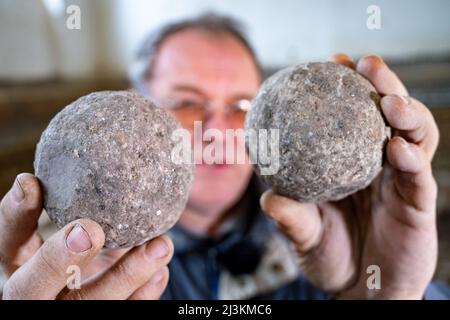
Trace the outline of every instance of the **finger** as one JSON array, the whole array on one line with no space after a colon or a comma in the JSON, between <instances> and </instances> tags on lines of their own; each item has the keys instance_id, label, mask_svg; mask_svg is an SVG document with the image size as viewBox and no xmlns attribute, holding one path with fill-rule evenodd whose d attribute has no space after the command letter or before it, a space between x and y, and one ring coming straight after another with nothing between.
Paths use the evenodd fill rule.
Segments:
<instances>
[{"instance_id":1,"label":"finger","mask_svg":"<svg viewBox=\"0 0 450 320\"><path fill-rule=\"evenodd\" d=\"M23 245L18 249L17 253L13 259L10 259L11 263L7 271L7 274L10 275L18 269L21 266L26 263L30 259L31 259L41 246L43 242L41 237L38 232L34 232L30 239Z\"/></svg>"},{"instance_id":2,"label":"finger","mask_svg":"<svg viewBox=\"0 0 450 320\"><path fill-rule=\"evenodd\" d=\"M438 145L439 133L436 123L430 111L420 102L410 97L404 97L396 95L389 95L381 98L381 107L386 119L391 126L396 129L397 133L403 137L408 141L419 145L425 152L429 161L431 161Z\"/></svg>"},{"instance_id":3,"label":"finger","mask_svg":"<svg viewBox=\"0 0 450 320\"><path fill-rule=\"evenodd\" d=\"M388 161L395 170L394 180L396 189L404 201L414 207L417 211L424 212L433 212L437 193L437 188L436 183L433 177L430 164L424 151L415 144L409 143L402 138L397 136L391 139L387 146L387 157Z\"/></svg>"},{"instance_id":4,"label":"finger","mask_svg":"<svg viewBox=\"0 0 450 320\"><path fill-rule=\"evenodd\" d=\"M169 278L169 270L167 266L164 266L161 270L157 271L151 279L145 284L131 295L129 299L132 300L155 300L159 299L167 285Z\"/></svg>"},{"instance_id":5,"label":"finger","mask_svg":"<svg viewBox=\"0 0 450 320\"><path fill-rule=\"evenodd\" d=\"M42 210L42 195L38 180L33 175L26 173L22 173L16 177L12 187L2 200L0 204L0 261L4 268L8 271L15 269L14 261L21 246L28 242L33 235L37 228L38 220Z\"/></svg>"},{"instance_id":6,"label":"finger","mask_svg":"<svg viewBox=\"0 0 450 320\"><path fill-rule=\"evenodd\" d=\"M98 299L108 299L121 300L128 299L137 289L141 287L153 277L155 273L168 264L173 254L173 245L171 240L166 236L160 236L141 246L134 248L125 255L108 270L94 280L85 285L79 290L73 290L66 295L65 299L81 299L85 300Z\"/></svg>"},{"instance_id":7,"label":"finger","mask_svg":"<svg viewBox=\"0 0 450 320\"><path fill-rule=\"evenodd\" d=\"M131 247L127 248L119 249L102 249L100 253L86 268L82 270L82 278L87 280L85 281L89 281L94 277L100 273L108 269L120 259L120 258L133 248Z\"/></svg>"},{"instance_id":8,"label":"finger","mask_svg":"<svg viewBox=\"0 0 450 320\"><path fill-rule=\"evenodd\" d=\"M69 277L67 272L69 267L78 266L81 270L93 259L103 246L104 242L104 234L100 226L96 223L88 219L80 219L64 227L47 240L33 257L13 274L4 286L4 298L9 299L54 299L66 285Z\"/></svg>"},{"instance_id":9,"label":"finger","mask_svg":"<svg viewBox=\"0 0 450 320\"><path fill-rule=\"evenodd\" d=\"M389 68L380 57L376 56L366 56L358 61L356 68L357 72L358 72L370 81L375 87L378 92L383 95L395 94L403 96L407 96L408 94L407 90L394 72L389 69Z\"/></svg>"},{"instance_id":10,"label":"finger","mask_svg":"<svg viewBox=\"0 0 450 320\"><path fill-rule=\"evenodd\" d=\"M342 53L338 53L329 58L329 61L337 63L352 69L355 69L355 66L351 58L347 55Z\"/></svg>"},{"instance_id":11,"label":"finger","mask_svg":"<svg viewBox=\"0 0 450 320\"><path fill-rule=\"evenodd\" d=\"M276 194L270 190L264 193L261 198L261 206L263 210L277 222L282 230L294 242L299 253L304 254L319 244L321 239L322 231L322 222L319 210L316 204L308 203L301 203L291 199Z\"/></svg>"}]
</instances>

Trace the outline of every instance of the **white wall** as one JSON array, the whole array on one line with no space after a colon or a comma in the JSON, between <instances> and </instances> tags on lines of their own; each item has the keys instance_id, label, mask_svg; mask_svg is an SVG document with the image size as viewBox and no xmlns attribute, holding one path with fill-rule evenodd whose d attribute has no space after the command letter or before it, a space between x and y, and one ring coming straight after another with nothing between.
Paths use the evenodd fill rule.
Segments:
<instances>
[{"instance_id":1,"label":"white wall","mask_svg":"<svg viewBox=\"0 0 450 320\"><path fill-rule=\"evenodd\" d=\"M54 44L54 36L51 32L51 28L45 8L40 2L35 2L31 3L27 6L21 6L19 1L13 6L12 0L0 0L0 79L5 78L20 80L25 79L39 79L53 77L57 71L57 67L54 62L57 54ZM31 24L34 28L29 28Z\"/></svg>"},{"instance_id":2,"label":"white wall","mask_svg":"<svg viewBox=\"0 0 450 320\"><path fill-rule=\"evenodd\" d=\"M232 15L242 20L247 27L249 36L264 66L277 67L304 61L323 60L337 52L346 52L354 56L373 53L390 58L400 59L416 56L450 54L450 1L446 0L339 0L142 0L0 0L0 8L5 4L24 7L32 2L51 1L79 5L82 13L82 30L66 30L65 25L65 13L53 19L53 34L41 34L48 32L32 23L33 19L26 18L30 13L30 8L22 9L18 19L0 19L0 77L5 74L35 77L57 73L64 77L79 78L92 76L107 77L125 73L139 42L147 31L167 21L211 10ZM381 30L369 30L366 26L367 15L366 10L373 3L381 8ZM17 48L26 48L19 52ZM57 45L52 43L54 37Z\"/></svg>"},{"instance_id":3,"label":"white wall","mask_svg":"<svg viewBox=\"0 0 450 320\"><path fill-rule=\"evenodd\" d=\"M357 56L369 53L374 53L395 58L400 58L428 54L450 53L450 1L440 0L421 1L393 0L268 0L263 1L253 0L218 0L214 1L202 0L169 1L165 0L148 1L142 0L115 0L118 20L120 24L119 37L124 44L123 58L127 61L132 58L132 53L145 31L165 21L207 10L211 10L231 14L241 19L248 27L249 35L264 64L275 66L304 61L325 59L332 54L338 52L346 52ZM370 4L378 5L381 10L381 30L369 30L366 26L367 15L366 10Z\"/></svg>"}]
</instances>

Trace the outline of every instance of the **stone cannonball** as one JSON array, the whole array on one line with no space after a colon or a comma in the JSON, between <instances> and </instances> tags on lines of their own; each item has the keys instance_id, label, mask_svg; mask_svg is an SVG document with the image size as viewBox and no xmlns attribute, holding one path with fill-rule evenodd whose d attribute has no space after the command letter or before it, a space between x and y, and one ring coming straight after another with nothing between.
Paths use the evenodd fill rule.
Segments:
<instances>
[{"instance_id":1,"label":"stone cannonball","mask_svg":"<svg viewBox=\"0 0 450 320\"><path fill-rule=\"evenodd\" d=\"M105 247L112 248L135 246L162 234L175 224L186 204L189 190L193 180L193 166L189 164L175 164L171 159L171 152L175 143L171 139L172 132L180 126L165 112L140 96L128 91L104 91L92 93L80 98L66 107L53 118L41 137L36 149L34 165L35 173L42 185L44 193L44 206L51 220L59 227L79 218L89 218L99 223L105 233Z\"/></svg>"},{"instance_id":2,"label":"stone cannonball","mask_svg":"<svg viewBox=\"0 0 450 320\"><path fill-rule=\"evenodd\" d=\"M269 151L276 147L279 153L278 162L278 169L274 174L260 175L277 193L299 201L307 202L330 201L339 200L369 185L382 168L385 145L390 136L390 129L385 122L379 106L380 97L371 83L353 70L332 62L302 64L281 70L266 80L257 94L247 115L245 125L246 130L279 129L279 146L269 145ZM259 157L249 154L257 172L261 174L262 163ZM247 149L250 142L247 138Z\"/></svg>"}]
</instances>

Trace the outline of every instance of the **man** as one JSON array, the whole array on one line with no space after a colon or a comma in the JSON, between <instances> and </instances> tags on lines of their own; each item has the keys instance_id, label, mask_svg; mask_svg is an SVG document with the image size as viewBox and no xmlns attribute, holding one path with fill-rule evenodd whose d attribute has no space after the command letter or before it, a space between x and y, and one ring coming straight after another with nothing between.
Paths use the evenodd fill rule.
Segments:
<instances>
[{"instance_id":1,"label":"man","mask_svg":"<svg viewBox=\"0 0 450 320\"><path fill-rule=\"evenodd\" d=\"M101 228L94 222L82 219L66 226L43 244L36 232L36 222L42 208L42 193L36 179L30 174L19 175L11 190L2 200L0 220L0 250L2 264L11 276L4 288L4 298L126 299L185 298L271 298L314 299L318 298L401 299L449 298L448 288L430 283L436 265L437 241L435 218L436 188L430 164L438 142L438 130L429 110L418 101L410 97L401 82L379 57L371 56L362 59L355 65L346 55L336 55L331 60L355 69L372 82L382 96L381 105L386 119L395 130L395 135L387 145L387 164L378 178L366 189L338 202L320 203L300 203L267 191L254 175L249 164L197 164L195 180L186 208L177 226L171 230L170 237L161 236L139 247L119 250L100 251L104 238ZM250 46L231 19L210 15L167 26L143 45L133 77L135 87L143 94L156 100L180 121L186 129L193 130L193 121L202 121L203 129L214 128L220 131L242 128L246 102L257 93L261 78L258 63ZM85 282L80 290L66 290L66 268L76 264L83 270ZM367 270L371 266L379 267L381 286L370 289Z\"/></svg>"}]
</instances>

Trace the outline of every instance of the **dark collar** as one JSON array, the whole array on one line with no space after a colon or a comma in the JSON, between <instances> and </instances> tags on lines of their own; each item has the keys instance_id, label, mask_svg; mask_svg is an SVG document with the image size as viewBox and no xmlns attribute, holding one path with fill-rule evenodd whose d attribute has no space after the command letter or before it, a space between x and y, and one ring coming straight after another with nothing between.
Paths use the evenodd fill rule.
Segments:
<instances>
[{"instance_id":1,"label":"dark collar","mask_svg":"<svg viewBox=\"0 0 450 320\"><path fill-rule=\"evenodd\" d=\"M265 250L266 242L276 230L275 225L261 210L259 202L260 196L267 188L254 173L251 179L245 193L231 210L230 216L234 216L235 221L232 229L224 234L221 238L217 240L207 237L200 236L188 231L177 225L168 232L175 244L175 254L182 255L188 253L211 254L216 255L218 259L224 267L234 274L250 273L256 268Z\"/></svg>"}]
</instances>

